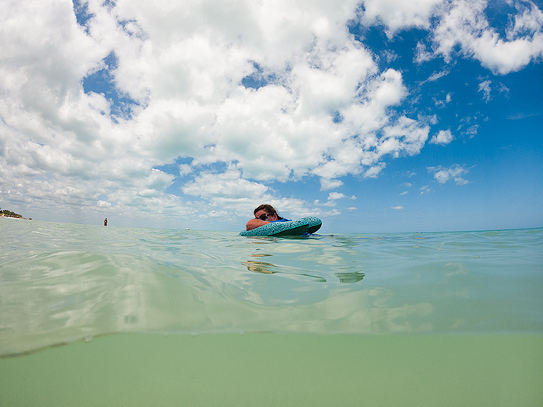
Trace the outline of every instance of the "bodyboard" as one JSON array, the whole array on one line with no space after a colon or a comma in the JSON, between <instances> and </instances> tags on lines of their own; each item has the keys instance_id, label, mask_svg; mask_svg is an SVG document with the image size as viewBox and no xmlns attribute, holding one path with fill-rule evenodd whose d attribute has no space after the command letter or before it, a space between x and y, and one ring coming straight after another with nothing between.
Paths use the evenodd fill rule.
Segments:
<instances>
[{"instance_id":1,"label":"bodyboard","mask_svg":"<svg viewBox=\"0 0 543 407\"><path fill-rule=\"evenodd\" d=\"M315 217L307 217L301 219L283 222L272 222L251 230L240 232L240 236L274 236L278 237L285 236L299 236L308 233L313 233L321 227L322 221Z\"/></svg>"}]
</instances>

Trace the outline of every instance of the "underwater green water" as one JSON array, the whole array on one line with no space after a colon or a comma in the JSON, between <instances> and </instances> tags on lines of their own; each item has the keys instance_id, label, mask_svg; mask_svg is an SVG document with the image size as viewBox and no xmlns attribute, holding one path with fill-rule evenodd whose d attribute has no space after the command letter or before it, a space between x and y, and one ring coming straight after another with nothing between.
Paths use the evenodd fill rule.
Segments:
<instances>
[{"instance_id":1,"label":"underwater green water","mask_svg":"<svg viewBox=\"0 0 543 407\"><path fill-rule=\"evenodd\" d=\"M254 334L156 335L134 334L109 336L43 351L19 358L0 360L0 405L5 406L353 406L475 406L482 407L543 406L543 336L518 335L508 336L420 336L308 335Z\"/></svg>"}]
</instances>

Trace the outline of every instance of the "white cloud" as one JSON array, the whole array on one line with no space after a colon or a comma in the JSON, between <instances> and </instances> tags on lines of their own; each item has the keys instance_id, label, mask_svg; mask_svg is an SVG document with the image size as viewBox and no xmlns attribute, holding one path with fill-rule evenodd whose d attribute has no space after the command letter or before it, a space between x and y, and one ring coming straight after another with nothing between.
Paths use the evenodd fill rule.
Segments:
<instances>
[{"instance_id":1,"label":"white cloud","mask_svg":"<svg viewBox=\"0 0 543 407\"><path fill-rule=\"evenodd\" d=\"M430 185L426 185L420 188L420 195L422 196L424 194L428 193L432 191L429 186Z\"/></svg>"},{"instance_id":2,"label":"white cloud","mask_svg":"<svg viewBox=\"0 0 543 407\"><path fill-rule=\"evenodd\" d=\"M535 117L540 115L540 113L517 113L506 118L509 120L520 120L531 117Z\"/></svg>"},{"instance_id":3,"label":"white cloud","mask_svg":"<svg viewBox=\"0 0 543 407\"><path fill-rule=\"evenodd\" d=\"M363 21L370 23L375 20L383 22L387 27L390 35L399 30L411 27L427 28L429 25L429 19L435 7L443 1L441 0L412 0L408 2L400 0L364 0L364 12Z\"/></svg>"},{"instance_id":4,"label":"white cloud","mask_svg":"<svg viewBox=\"0 0 543 407\"><path fill-rule=\"evenodd\" d=\"M187 164L180 164L179 167L179 174L180 176L184 176L189 174L193 172L193 167Z\"/></svg>"},{"instance_id":5,"label":"white cloud","mask_svg":"<svg viewBox=\"0 0 543 407\"><path fill-rule=\"evenodd\" d=\"M405 208L402 206L398 206L400 205L391 207L391 209L396 210L402 210Z\"/></svg>"},{"instance_id":6,"label":"white cloud","mask_svg":"<svg viewBox=\"0 0 543 407\"><path fill-rule=\"evenodd\" d=\"M445 145L451 143L454 138L450 130L440 130L437 135L433 136L431 140L430 139L430 143L434 144L438 144Z\"/></svg>"},{"instance_id":7,"label":"white cloud","mask_svg":"<svg viewBox=\"0 0 543 407\"><path fill-rule=\"evenodd\" d=\"M433 98L433 99L435 103L436 107L443 108L449 103L451 102L452 98L452 97L450 93L447 93L444 100L439 100L435 98ZM434 117L432 117L432 124L436 124L437 122L437 120L434 114Z\"/></svg>"},{"instance_id":8,"label":"white cloud","mask_svg":"<svg viewBox=\"0 0 543 407\"><path fill-rule=\"evenodd\" d=\"M246 197L250 197L257 200L264 198L265 194L268 190L266 186L258 183L249 181L242 178L240 172L234 169L231 169L223 173L202 173L192 181L186 184L183 188L183 193L191 195L200 196L206 198L218 197L242 199Z\"/></svg>"},{"instance_id":9,"label":"white cloud","mask_svg":"<svg viewBox=\"0 0 543 407\"><path fill-rule=\"evenodd\" d=\"M466 129L465 134L472 138L476 135L477 135L478 131L479 125L473 125Z\"/></svg>"},{"instance_id":10,"label":"white cloud","mask_svg":"<svg viewBox=\"0 0 543 407\"><path fill-rule=\"evenodd\" d=\"M437 81L439 79L446 76L450 73L448 70L441 70L443 71L433 73L428 79L429 82Z\"/></svg>"},{"instance_id":11,"label":"white cloud","mask_svg":"<svg viewBox=\"0 0 543 407\"><path fill-rule=\"evenodd\" d=\"M478 91L483 93L483 98L487 103L490 99L491 86L491 81L487 80L485 81L484 81L479 84Z\"/></svg>"},{"instance_id":12,"label":"white cloud","mask_svg":"<svg viewBox=\"0 0 543 407\"><path fill-rule=\"evenodd\" d=\"M336 209L333 209L329 211L324 213L327 216L337 216L341 214L341 212Z\"/></svg>"},{"instance_id":13,"label":"white cloud","mask_svg":"<svg viewBox=\"0 0 543 407\"><path fill-rule=\"evenodd\" d=\"M422 42L418 42L416 47L415 49L415 53L414 62L418 64L420 64L431 60L435 57L434 56L433 52L430 52L427 48ZM437 77L432 80L434 80L438 79ZM428 80L431 81L430 77Z\"/></svg>"},{"instance_id":14,"label":"white cloud","mask_svg":"<svg viewBox=\"0 0 543 407\"><path fill-rule=\"evenodd\" d=\"M486 0L457 0L442 8L439 23L434 32L434 41L436 52L450 60L456 46L460 46L463 54L478 60L487 68L499 74L504 74L519 70L535 59L540 58L543 54L543 13L533 3L517 1L513 3L518 7L523 9L523 15L515 15L515 25L506 29L505 39L501 37L490 25L485 15L485 10L489 4Z\"/></svg>"},{"instance_id":15,"label":"white cloud","mask_svg":"<svg viewBox=\"0 0 543 407\"><path fill-rule=\"evenodd\" d=\"M364 177L369 178L376 178L381 171L385 168L386 164L384 163L378 163L378 164L371 167L364 173Z\"/></svg>"},{"instance_id":16,"label":"white cloud","mask_svg":"<svg viewBox=\"0 0 543 407\"><path fill-rule=\"evenodd\" d=\"M382 155L387 154L391 154L395 157L398 157L401 153L405 153L409 155L417 155L423 147L427 139L429 131L429 126L406 117L401 117L396 124L392 126L388 126L384 128L384 136L381 140L378 150Z\"/></svg>"},{"instance_id":17,"label":"white cloud","mask_svg":"<svg viewBox=\"0 0 543 407\"><path fill-rule=\"evenodd\" d=\"M523 14L518 13L514 17L514 24L513 28L507 31L507 36L508 40L514 40L514 39L522 36L527 33L536 33L541 31L543 24L543 12L535 5L538 3L526 2L518 5L517 7Z\"/></svg>"},{"instance_id":18,"label":"white cloud","mask_svg":"<svg viewBox=\"0 0 543 407\"><path fill-rule=\"evenodd\" d=\"M343 185L343 181L333 179L321 178L320 183L321 181L321 190L328 190L337 188Z\"/></svg>"},{"instance_id":19,"label":"white cloud","mask_svg":"<svg viewBox=\"0 0 543 407\"><path fill-rule=\"evenodd\" d=\"M157 3L141 0L87 1L89 19L84 27L77 23L71 2L30 0L4 3L0 23L0 119L0 198L6 201L60 208L58 212L79 206L82 212L106 209L132 215L156 213L221 214L219 207L251 209L258 199L289 206L295 216L311 210L303 200L282 197L267 184L319 177L322 190L330 191L343 185L341 178L350 174L373 179L385 169L387 159L418 155L428 139L429 125L422 119L411 119L401 108L409 94L400 69L380 69L375 55L349 33L348 26L357 16L359 2L352 0L339 3L295 1L279 3L244 1L226 3L213 0ZM483 15L485 3L454 2L445 4L437 0L365 0L362 20L386 25L389 35L412 26L432 31L433 44L420 43L419 56L423 60L431 51L450 59L457 44L467 54L500 73L518 69L541 54L541 13L535 6L522 9L503 40L496 35ZM184 177L183 198L168 193L177 177ZM108 72L101 86L88 91L93 75ZM431 139L443 145L453 136L445 131ZM180 162L176 175L155 169ZM340 193L330 193L329 202L345 197ZM429 79L436 80L447 73L444 69ZM248 77L254 79L255 86L243 86Z\"/></svg>"},{"instance_id":20,"label":"white cloud","mask_svg":"<svg viewBox=\"0 0 543 407\"><path fill-rule=\"evenodd\" d=\"M364 0L364 11L361 23L368 24L384 23L390 37L398 31L414 27L428 29L431 33L432 39L427 43L421 41L417 44L414 61L421 64L441 55L449 62L458 48L462 55L478 60L484 66L498 74L504 74L520 70L534 60L540 59L543 55L543 12L531 1L518 0L508 1L508 5L517 12L511 16L512 24L505 28L505 34L500 34L489 22L485 13L493 4L487 0L458 0L454 1L430 0L405 1L401 0Z\"/></svg>"},{"instance_id":21,"label":"white cloud","mask_svg":"<svg viewBox=\"0 0 543 407\"><path fill-rule=\"evenodd\" d=\"M346 198L346 196L342 193L335 192L331 192L330 194L329 192L328 200L340 200L338 199Z\"/></svg>"},{"instance_id":22,"label":"white cloud","mask_svg":"<svg viewBox=\"0 0 543 407\"><path fill-rule=\"evenodd\" d=\"M336 201L348 197L341 193L336 192L333 192L329 193L328 198L326 203L323 203L324 206L332 206L330 207L336 206L337 202ZM354 196L349 199L357 199Z\"/></svg>"},{"instance_id":23,"label":"white cloud","mask_svg":"<svg viewBox=\"0 0 543 407\"><path fill-rule=\"evenodd\" d=\"M428 167L429 173L433 173L435 178L439 183L443 184L450 180L454 180L457 185L464 185L470 182L461 177L469 172L468 169L461 165L456 164L448 168L440 166L436 167Z\"/></svg>"}]
</instances>

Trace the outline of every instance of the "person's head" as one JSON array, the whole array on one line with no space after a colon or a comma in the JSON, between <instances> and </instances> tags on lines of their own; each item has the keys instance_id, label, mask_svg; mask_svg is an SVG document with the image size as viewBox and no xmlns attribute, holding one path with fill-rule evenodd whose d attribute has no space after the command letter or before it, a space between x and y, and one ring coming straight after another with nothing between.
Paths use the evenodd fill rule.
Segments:
<instances>
[{"instance_id":1,"label":"person's head","mask_svg":"<svg viewBox=\"0 0 543 407\"><path fill-rule=\"evenodd\" d=\"M273 221L282 219L277 213L273 206L272 206L268 204L264 204L259 206L254 210L254 212L255 218L267 221Z\"/></svg>"}]
</instances>

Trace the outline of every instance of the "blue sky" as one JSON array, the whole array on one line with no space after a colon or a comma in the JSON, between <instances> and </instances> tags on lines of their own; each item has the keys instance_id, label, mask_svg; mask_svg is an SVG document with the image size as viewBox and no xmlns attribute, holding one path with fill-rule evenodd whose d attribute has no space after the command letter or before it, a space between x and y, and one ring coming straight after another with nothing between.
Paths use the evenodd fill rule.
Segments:
<instances>
[{"instance_id":1,"label":"blue sky","mask_svg":"<svg viewBox=\"0 0 543 407\"><path fill-rule=\"evenodd\" d=\"M288 2L218 1L79 1L10 3L0 20L0 206L39 220L99 224L107 216L111 225L241 231L257 205L271 202L287 219L310 215L324 219L323 233L468 230L543 227L543 14L541 4L528 1L437 0L293 1Z\"/></svg>"}]
</instances>

